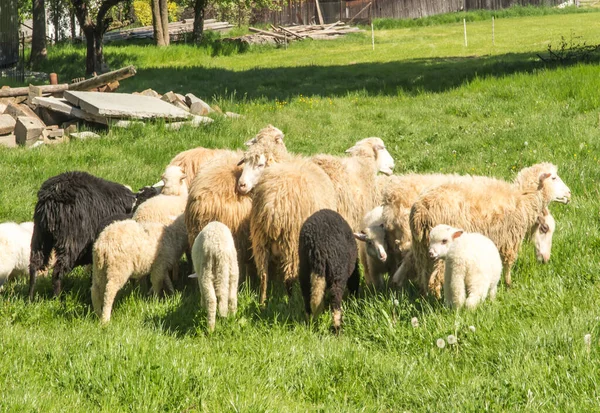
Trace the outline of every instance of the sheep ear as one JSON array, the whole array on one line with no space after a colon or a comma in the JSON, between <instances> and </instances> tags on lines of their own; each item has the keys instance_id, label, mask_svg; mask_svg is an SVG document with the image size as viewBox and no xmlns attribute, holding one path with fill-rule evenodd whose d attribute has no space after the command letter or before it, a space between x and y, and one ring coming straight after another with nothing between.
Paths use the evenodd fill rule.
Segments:
<instances>
[{"instance_id":1,"label":"sheep ear","mask_svg":"<svg viewBox=\"0 0 600 413\"><path fill-rule=\"evenodd\" d=\"M188 275L188 278L198 278L198 275L195 273Z\"/></svg>"},{"instance_id":2,"label":"sheep ear","mask_svg":"<svg viewBox=\"0 0 600 413\"><path fill-rule=\"evenodd\" d=\"M275 138L275 143L278 144L282 144L283 142L283 136L280 135Z\"/></svg>"},{"instance_id":3,"label":"sheep ear","mask_svg":"<svg viewBox=\"0 0 600 413\"><path fill-rule=\"evenodd\" d=\"M184 174L181 176L181 180L183 183L183 179L184 180L188 177L186 176L188 175Z\"/></svg>"},{"instance_id":4,"label":"sheep ear","mask_svg":"<svg viewBox=\"0 0 600 413\"><path fill-rule=\"evenodd\" d=\"M452 235L452 238L455 239L461 236L464 232L463 230L459 230L455 231Z\"/></svg>"},{"instance_id":5,"label":"sheep ear","mask_svg":"<svg viewBox=\"0 0 600 413\"><path fill-rule=\"evenodd\" d=\"M366 234L363 232L359 233L354 233L354 237L358 240L365 242L367 238L366 239Z\"/></svg>"},{"instance_id":6,"label":"sheep ear","mask_svg":"<svg viewBox=\"0 0 600 413\"><path fill-rule=\"evenodd\" d=\"M547 172L546 173L542 173L539 178L539 182L542 183L543 181L551 176L551 173Z\"/></svg>"},{"instance_id":7,"label":"sheep ear","mask_svg":"<svg viewBox=\"0 0 600 413\"><path fill-rule=\"evenodd\" d=\"M240 166L245 163L245 158L241 159L238 163L237 166Z\"/></svg>"},{"instance_id":8,"label":"sheep ear","mask_svg":"<svg viewBox=\"0 0 600 413\"><path fill-rule=\"evenodd\" d=\"M382 228L385 228L383 223L382 222L379 226Z\"/></svg>"},{"instance_id":9,"label":"sheep ear","mask_svg":"<svg viewBox=\"0 0 600 413\"><path fill-rule=\"evenodd\" d=\"M257 139L255 138L253 138L249 140L244 143L245 146L250 146L256 143L257 143Z\"/></svg>"},{"instance_id":10,"label":"sheep ear","mask_svg":"<svg viewBox=\"0 0 600 413\"><path fill-rule=\"evenodd\" d=\"M375 152L385 149L385 146L379 144L375 144L374 146L373 144L373 148Z\"/></svg>"},{"instance_id":11,"label":"sheep ear","mask_svg":"<svg viewBox=\"0 0 600 413\"><path fill-rule=\"evenodd\" d=\"M543 217L539 216L538 216L537 220L539 227L539 231L544 234L545 234L549 232L549 227L546 223Z\"/></svg>"}]
</instances>

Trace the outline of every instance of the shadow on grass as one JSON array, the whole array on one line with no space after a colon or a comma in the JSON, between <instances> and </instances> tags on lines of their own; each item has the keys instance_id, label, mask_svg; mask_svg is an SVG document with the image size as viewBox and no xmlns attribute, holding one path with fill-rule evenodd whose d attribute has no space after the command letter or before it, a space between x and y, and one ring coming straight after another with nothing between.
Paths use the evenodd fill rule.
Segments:
<instances>
[{"instance_id":1,"label":"shadow on grass","mask_svg":"<svg viewBox=\"0 0 600 413\"><path fill-rule=\"evenodd\" d=\"M284 101L298 95L331 97L344 96L352 92L362 92L371 95L381 95L396 96L400 94L412 95L423 92L437 93L456 88L479 77L500 77L520 73L530 73L542 69L551 69L580 63L576 61L558 64L541 62L536 53L511 53L493 56L445 57L343 65L337 66L309 66L260 68L238 71L221 68L194 66L174 68L138 68L137 75L123 82L120 92L132 92L152 88L160 92L173 91L196 94L205 97L227 97L233 93L238 98L256 99L261 98ZM72 75L74 67L84 68L83 54L73 50L52 55L45 67L49 70L67 74L67 78ZM106 52L107 61L111 67L120 67L130 64L136 64L136 57L117 46ZM585 62L594 63L600 62L600 55L596 54Z\"/></svg>"}]
</instances>

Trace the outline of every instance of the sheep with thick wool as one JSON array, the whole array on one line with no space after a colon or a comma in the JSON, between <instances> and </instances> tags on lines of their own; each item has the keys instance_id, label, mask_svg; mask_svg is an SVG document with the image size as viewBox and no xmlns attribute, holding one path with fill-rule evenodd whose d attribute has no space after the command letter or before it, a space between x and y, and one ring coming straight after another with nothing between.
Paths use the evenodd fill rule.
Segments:
<instances>
[{"instance_id":1,"label":"sheep with thick wool","mask_svg":"<svg viewBox=\"0 0 600 413\"><path fill-rule=\"evenodd\" d=\"M342 320L341 306L343 295L347 285L351 293L357 294L359 283L358 256L356 243L352 229L343 217L338 213L329 209L322 209L310 216L302 226L299 237L299 279L305 306L306 318L317 317L323 309L326 291L330 291L331 299L331 306L334 330L339 331Z\"/></svg>"},{"instance_id":2,"label":"sheep with thick wool","mask_svg":"<svg viewBox=\"0 0 600 413\"><path fill-rule=\"evenodd\" d=\"M489 296L491 300L495 299L502 271L502 261L496 245L487 237L478 233L467 233L462 230L442 224L433 227L429 235L429 257L434 260L440 259L445 262L444 283L444 294L446 305L458 309L464 306L468 309L472 309Z\"/></svg>"},{"instance_id":3,"label":"sheep with thick wool","mask_svg":"<svg viewBox=\"0 0 600 413\"><path fill-rule=\"evenodd\" d=\"M383 274L390 272L387 266L388 260L388 251L386 246L385 231L383 224L382 214L383 206L378 206L367 213L363 219L362 230L354 234L356 239L360 240L359 247L359 253L360 261L363 266L363 271L366 285L381 291L384 285Z\"/></svg>"},{"instance_id":4,"label":"sheep with thick wool","mask_svg":"<svg viewBox=\"0 0 600 413\"><path fill-rule=\"evenodd\" d=\"M428 286L428 291L440 297L441 283L440 272L433 273L428 251L428 238L431 228L443 223L464 229L471 232L479 232L490 238L497 246L503 261L506 285L510 285L511 281L510 269L516 259L520 245L550 202L555 201L568 204L572 193L558 175L555 165L547 164L542 170L537 166L526 168L520 174L523 182L532 182L531 174L538 176L537 189L522 189L520 185L516 185L492 178L478 179L467 185L460 182L453 182L440 185L425 191L412 206L410 216L410 225L412 237L412 249L414 264L422 284Z\"/></svg>"},{"instance_id":5,"label":"sheep with thick wool","mask_svg":"<svg viewBox=\"0 0 600 413\"><path fill-rule=\"evenodd\" d=\"M345 152L351 156L342 157L327 155L317 155L310 158L313 162L324 170L334 185L338 211L348 222L355 231L360 231L364 215L380 203L377 175L379 171L391 176L394 165L394 161L380 138L372 137L360 140Z\"/></svg>"},{"instance_id":6,"label":"sheep with thick wool","mask_svg":"<svg viewBox=\"0 0 600 413\"><path fill-rule=\"evenodd\" d=\"M207 311L207 323L209 331L214 331L217 309L218 308L220 317L227 317L228 313L235 314L237 310L237 293L239 277L239 270L236 249L231 231L226 225L216 221L208 223L195 239L192 248L192 257L194 264L195 276L198 280L203 305Z\"/></svg>"},{"instance_id":7,"label":"sheep with thick wool","mask_svg":"<svg viewBox=\"0 0 600 413\"><path fill-rule=\"evenodd\" d=\"M33 222L26 222L19 224L12 222L0 223L0 291L7 280L20 275L24 276L28 274L29 266L31 241L34 228Z\"/></svg>"},{"instance_id":8,"label":"sheep with thick wool","mask_svg":"<svg viewBox=\"0 0 600 413\"><path fill-rule=\"evenodd\" d=\"M132 219L115 222L106 227L99 236L93 247L92 298L93 308L104 323L110 321L113 303L116 295L130 278L139 279L152 272L153 287L156 291L157 282L164 282L167 289L174 290L166 273L177 265L188 244L184 221L182 215L168 225L152 222L138 222Z\"/></svg>"},{"instance_id":9,"label":"sheep with thick wool","mask_svg":"<svg viewBox=\"0 0 600 413\"><path fill-rule=\"evenodd\" d=\"M282 138L283 134L276 128L269 125L250 141L248 150L244 153L240 151L231 152L209 162L198 170L198 179L193 180L185 210L185 219L189 242L191 246L197 235L209 222L218 221L226 225L231 231L236 245L239 267L242 279L256 273L252 259L251 246L249 238L249 224L252 199L245 187L239 188L238 184L244 170L240 164L240 160L250 163L259 161L263 158L263 168L280 161L284 157L288 156ZM275 134L274 129L280 132Z\"/></svg>"},{"instance_id":10,"label":"sheep with thick wool","mask_svg":"<svg viewBox=\"0 0 600 413\"><path fill-rule=\"evenodd\" d=\"M61 293L61 281L64 274L70 272L75 266L91 264L92 260L92 246L96 236L100 222L112 215L131 212L136 199L135 195L123 185L96 177L85 172L73 171L54 176L45 181L38 192L38 198L33 217L34 229L31 241L31 248L29 272L30 278L29 297L33 299L37 272L48 267L51 251L55 251L56 260L53 273L53 283L54 295Z\"/></svg>"},{"instance_id":11,"label":"sheep with thick wool","mask_svg":"<svg viewBox=\"0 0 600 413\"><path fill-rule=\"evenodd\" d=\"M267 294L268 272L270 262L278 264L282 271L284 282L289 294L298 273L298 243L300 230L305 220L319 210L325 208L336 210L336 198L333 185L327 174L319 167L308 159L293 158L286 162L279 163L265 169L260 180L253 190L253 199L250 217L250 236L254 260L260 281L260 303L265 304Z\"/></svg>"},{"instance_id":12,"label":"sheep with thick wool","mask_svg":"<svg viewBox=\"0 0 600 413\"><path fill-rule=\"evenodd\" d=\"M203 165L214 159L232 152L232 151L224 149L211 149L202 147L198 147L179 153L170 161L169 165L181 167L186 176L186 183L189 189L195 177ZM258 134L253 138L245 142L246 147L259 142L262 138L267 137L274 140L278 138L283 142L284 135L282 131L271 125L260 130Z\"/></svg>"},{"instance_id":13,"label":"sheep with thick wool","mask_svg":"<svg viewBox=\"0 0 600 413\"><path fill-rule=\"evenodd\" d=\"M186 175L180 167L176 166L168 166L162 176L163 186L160 194L151 198L138 207L132 218L139 222L157 222L167 225L184 212L188 197L188 188L185 181Z\"/></svg>"}]
</instances>

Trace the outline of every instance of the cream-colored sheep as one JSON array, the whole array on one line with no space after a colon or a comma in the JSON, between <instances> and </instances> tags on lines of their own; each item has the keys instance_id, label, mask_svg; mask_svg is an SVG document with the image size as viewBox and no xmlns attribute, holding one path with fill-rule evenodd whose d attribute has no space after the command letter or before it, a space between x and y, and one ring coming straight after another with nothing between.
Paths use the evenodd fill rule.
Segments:
<instances>
[{"instance_id":1,"label":"cream-colored sheep","mask_svg":"<svg viewBox=\"0 0 600 413\"><path fill-rule=\"evenodd\" d=\"M445 261L444 288L445 301L448 306L459 309L464 305L467 309L473 309L489 295L492 300L496 297L498 283L500 279L502 270L502 262L496 245L487 237L478 233L467 233L462 230L444 224L435 226L431 231L429 238L429 257L434 260L440 259Z\"/></svg>"},{"instance_id":2,"label":"cream-colored sheep","mask_svg":"<svg viewBox=\"0 0 600 413\"><path fill-rule=\"evenodd\" d=\"M441 280L439 271L432 272L432 264L429 258L427 244L430 230L435 226L443 223L474 232L479 232L489 237L497 246L503 261L507 286L511 283L510 270L516 258L522 241L551 201L566 203L570 200L571 192L557 174L555 166L549 164L539 176L537 188L523 190L521 186L490 178L485 179L479 178L469 185L459 182L453 182L434 187L424 192L411 208L410 223L412 238L412 248L414 263L422 285L428 285L428 290L440 298ZM528 175L531 171L522 171L522 176ZM528 169L538 171L537 165Z\"/></svg>"},{"instance_id":3,"label":"cream-colored sheep","mask_svg":"<svg viewBox=\"0 0 600 413\"><path fill-rule=\"evenodd\" d=\"M253 191L253 201L250 217L250 236L255 263L260 280L260 303L264 304L266 300L269 263L274 260L282 270L284 282L289 294L294 281L298 275L298 246L300 229L305 220L318 210L326 208L336 211L336 198L333 185L325 172L311 161L297 158L276 164L265 170Z\"/></svg>"},{"instance_id":4,"label":"cream-colored sheep","mask_svg":"<svg viewBox=\"0 0 600 413\"><path fill-rule=\"evenodd\" d=\"M168 166L162 176L164 186L160 194L147 200L139 206L133 216L134 220L140 222L155 222L167 225L184 212L188 196L188 188L185 180L186 176L180 167L176 166Z\"/></svg>"},{"instance_id":5,"label":"cream-colored sheep","mask_svg":"<svg viewBox=\"0 0 600 413\"><path fill-rule=\"evenodd\" d=\"M364 215L379 204L379 189L377 183L377 173L381 172L390 175L394 166L394 161L380 138L371 137L359 141L346 151L350 156L342 157L327 155L316 155L311 158L312 162L322 168L329 177L334 186L337 199L338 211L346 220L355 231L360 231Z\"/></svg>"},{"instance_id":6,"label":"cream-colored sheep","mask_svg":"<svg viewBox=\"0 0 600 413\"><path fill-rule=\"evenodd\" d=\"M383 275L389 271L386 265L388 257L388 253L385 242L385 230L383 226L382 213L383 206L378 206L366 214L363 220L362 229L359 233L354 233L355 238L359 240L359 257L363 267L363 271L366 285L374 288L378 290L382 289L384 285Z\"/></svg>"},{"instance_id":7,"label":"cream-colored sheep","mask_svg":"<svg viewBox=\"0 0 600 413\"><path fill-rule=\"evenodd\" d=\"M0 224L0 291L9 277L22 276L29 276L29 271L30 249L33 231L34 222L26 222L19 224L12 222L9 222Z\"/></svg>"},{"instance_id":8,"label":"cream-colored sheep","mask_svg":"<svg viewBox=\"0 0 600 413\"><path fill-rule=\"evenodd\" d=\"M95 311L104 323L110 321L113 303L117 293L130 278L139 279L154 271L153 280L164 280L167 289L173 291L170 279L165 274L159 275L157 271L166 271L175 268L187 245L187 239L183 217L181 216L168 225L152 222L137 222L133 220L118 221L106 227L100 234L93 247L92 302Z\"/></svg>"},{"instance_id":9,"label":"cream-colored sheep","mask_svg":"<svg viewBox=\"0 0 600 413\"><path fill-rule=\"evenodd\" d=\"M228 313L235 314L237 310L237 294L239 275L237 256L232 233L226 225L216 221L208 223L195 239L192 248L192 258L194 263L195 275L198 280L203 305L207 312L208 327L209 331L214 331L217 308L221 317L227 317Z\"/></svg>"}]
</instances>

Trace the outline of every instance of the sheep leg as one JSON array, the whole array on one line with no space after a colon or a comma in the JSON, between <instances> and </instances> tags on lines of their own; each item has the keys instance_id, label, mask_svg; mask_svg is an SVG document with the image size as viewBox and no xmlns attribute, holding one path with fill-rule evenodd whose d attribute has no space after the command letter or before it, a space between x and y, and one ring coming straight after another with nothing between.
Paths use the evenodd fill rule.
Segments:
<instances>
[{"instance_id":1,"label":"sheep leg","mask_svg":"<svg viewBox=\"0 0 600 413\"><path fill-rule=\"evenodd\" d=\"M173 283L169 277L167 277L169 276L165 277L163 285L164 291L165 291L172 295L175 291Z\"/></svg>"},{"instance_id":2,"label":"sheep leg","mask_svg":"<svg viewBox=\"0 0 600 413\"><path fill-rule=\"evenodd\" d=\"M311 272L310 277L310 314L314 320L316 319L322 311L324 306L324 301L326 289L326 281L325 277Z\"/></svg>"},{"instance_id":3,"label":"sheep leg","mask_svg":"<svg viewBox=\"0 0 600 413\"><path fill-rule=\"evenodd\" d=\"M94 269L92 277L92 284L91 291L92 305L94 310L98 317L102 317L102 308L103 298L105 294L106 280L104 273L99 269Z\"/></svg>"},{"instance_id":4,"label":"sheep leg","mask_svg":"<svg viewBox=\"0 0 600 413\"><path fill-rule=\"evenodd\" d=\"M124 276L120 276L112 274L110 278L107 282L105 287L101 321L104 323L108 323L111 317L112 309L115 298L118 292L125 284L128 280L128 277ZM108 279L108 273L107 276Z\"/></svg>"},{"instance_id":5,"label":"sheep leg","mask_svg":"<svg viewBox=\"0 0 600 413\"><path fill-rule=\"evenodd\" d=\"M53 293L54 297L59 296L62 290L62 279L64 274L70 272L72 269L72 264L66 262L67 259L64 254L60 254L57 259L57 263L55 265L52 277L53 287Z\"/></svg>"},{"instance_id":6,"label":"sheep leg","mask_svg":"<svg viewBox=\"0 0 600 413\"><path fill-rule=\"evenodd\" d=\"M360 282L359 264L358 260L357 260L353 268L349 278L347 284L348 289L351 294L356 297L358 293Z\"/></svg>"},{"instance_id":7,"label":"sheep leg","mask_svg":"<svg viewBox=\"0 0 600 413\"><path fill-rule=\"evenodd\" d=\"M468 309L472 309L476 307L480 302L484 300L484 298L478 294L469 294L464 303L466 308Z\"/></svg>"},{"instance_id":8,"label":"sheep leg","mask_svg":"<svg viewBox=\"0 0 600 413\"><path fill-rule=\"evenodd\" d=\"M269 255L265 248L254 248L254 259L256 266L260 279L260 283L259 302L260 306L264 307L266 302L267 292L268 273Z\"/></svg>"},{"instance_id":9,"label":"sheep leg","mask_svg":"<svg viewBox=\"0 0 600 413\"><path fill-rule=\"evenodd\" d=\"M221 317L227 317L228 313L229 284L229 279L230 275L228 266L224 265L218 272L218 276L215 284L215 288L217 296L218 304L218 312Z\"/></svg>"},{"instance_id":10,"label":"sheep leg","mask_svg":"<svg viewBox=\"0 0 600 413\"><path fill-rule=\"evenodd\" d=\"M428 291L434 295L437 299L441 299L441 288L444 278L444 263L441 259L435 262L433 270L430 275L428 287Z\"/></svg>"},{"instance_id":11,"label":"sheep leg","mask_svg":"<svg viewBox=\"0 0 600 413\"><path fill-rule=\"evenodd\" d=\"M338 333L341 327L342 317L341 306L343 295L345 288L344 282L336 278L333 282L330 289L331 293L331 299L332 321L332 326L335 332Z\"/></svg>"},{"instance_id":12,"label":"sheep leg","mask_svg":"<svg viewBox=\"0 0 600 413\"><path fill-rule=\"evenodd\" d=\"M37 272L43 268L47 268L52 251L52 243L44 241L44 236L37 231L36 230L37 226L34 226L34 232L32 237L29 272L30 278L29 295L29 299L33 301Z\"/></svg>"},{"instance_id":13,"label":"sheep leg","mask_svg":"<svg viewBox=\"0 0 600 413\"><path fill-rule=\"evenodd\" d=\"M498 287L496 283L494 283L490 286L489 295L491 301L495 300L497 293L497 289Z\"/></svg>"},{"instance_id":14,"label":"sheep leg","mask_svg":"<svg viewBox=\"0 0 600 413\"><path fill-rule=\"evenodd\" d=\"M286 256L283 260L282 266L284 278L284 282L286 290L288 297L291 297L293 289L293 285L298 275L298 258L297 254L291 254L291 256Z\"/></svg>"},{"instance_id":15,"label":"sheep leg","mask_svg":"<svg viewBox=\"0 0 600 413\"><path fill-rule=\"evenodd\" d=\"M213 277L212 273L208 273L210 274L205 274L205 278L200 282L200 288L204 306L207 311L207 324L209 332L214 331L216 319L217 304L217 300L214 283L213 282Z\"/></svg>"},{"instance_id":16,"label":"sheep leg","mask_svg":"<svg viewBox=\"0 0 600 413\"><path fill-rule=\"evenodd\" d=\"M449 277L451 301L453 307L457 308L461 308L465 304L466 298L465 273L463 268L454 267Z\"/></svg>"},{"instance_id":17,"label":"sheep leg","mask_svg":"<svg viewBox=\"0 0 600 413\"><path fill-rule=\"evenodd\" d=\"M239 281L239 273L240 273L238 264L236 259L231 260L231 265L229 279L229 311L234 315L237 311L237 296Z\"/></svg>"}]
</instances>

